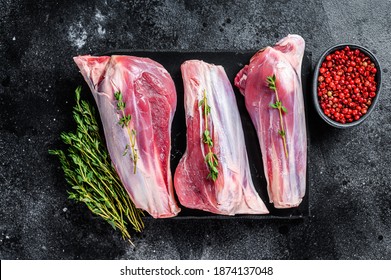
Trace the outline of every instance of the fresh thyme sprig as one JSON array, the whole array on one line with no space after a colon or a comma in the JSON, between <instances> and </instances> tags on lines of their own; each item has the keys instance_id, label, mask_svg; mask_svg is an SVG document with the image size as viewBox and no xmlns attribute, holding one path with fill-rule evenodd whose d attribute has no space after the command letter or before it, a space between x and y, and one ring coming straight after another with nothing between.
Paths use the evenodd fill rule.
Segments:
<instances>
[{"instance_id":1,"label":"fresh thyme sprig","mask_svg":"<svg viewBox=\"0 0 391 280\"><path fill-rule=\"evenodd\" d=\"M282 139L283 139L283 143L286 157L288 157L288 153L286 141L286 132L285 132L283 120L282 113L287 113L287 108L283 106L281 101L280 101L276 85L276 77L274 73L273 76L267 76L267 80L269 89L273 90L275 94L276 98L276 102L271 104L270 105L271 108L277 109L279 110L280 124L280 129L278 132Z\"/></svg>"},{"instance_id":2,"label":"fresh thyme sprig","mask_svg":"<svg viewBox=\"0 0 391 280\"><path fill-rule=\"evenodd\" d=\"M94 108L84 100L80 100L81 86L75 90L76 96L76 104L73 109L73 116L77 126L76 132L62 133L61 136L62 141L69 146L66 151L60 150L49 150L50 154L58 156L67 182L72 187L72 191L68 191L70 199L85 203L90 210L95 214L101 217L106 221L115 229L119 229L124 239L130 240L131 237L127 228L130 224L136 232L141 232L144 227L142 219L143 212L134 205L122 184L112 164L100 135Z\"/></svg>"},{"instance_id":3,"label":"fresh thyme sprig","mask_svg":"<svg viewBox=\"0 0 391 280\"><path fill-rule=\"evenodd\" d=\"M133 173L136 174L137 166L138 155L136 147L136 130L134 129L130 129L129 126L131 119L131 115L129 114L125 114L125 108L126 104L123 100L122 92L118 91L113 94L114 95L117 101L117 110L121 113L121 117L118 123L123 127L121 128L126 127L129 138L130 146L126 144L123 155L125 156L128 152L129 147L130 147L132 152L131 153L130 158L132 159L133 163Z\"/></svg>"},{"instance_id":4,"label":"fresh thyme sprig","mask_svg":"<svg viewBox=\"0 0 391 280\"><path fill-rule=\"evenodd\" d=\"M214 145L208 126L208 116L210 113L211 109L207 102L206 90L204 90L203 93L203 98L199 103L199 107L201 107L203 111L204 122L205 124L205 129L202 136L202 142L208 145L208 152L206 156L205 157L205 162L207 163L209 171L207 178L216 181L218 176L218 160L217 155L213 153L212 149Z\"/></svg>"}]
</instances>

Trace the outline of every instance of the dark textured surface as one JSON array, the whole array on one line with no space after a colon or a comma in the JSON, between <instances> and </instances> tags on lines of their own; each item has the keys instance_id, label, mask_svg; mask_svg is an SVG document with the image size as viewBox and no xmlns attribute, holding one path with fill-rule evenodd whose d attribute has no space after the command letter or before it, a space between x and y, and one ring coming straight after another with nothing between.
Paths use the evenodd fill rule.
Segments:
<instances>
[{"instance_id":1,"label":"dark textured surface","mask_svg":"<svg viewBox=\"0 0 391 280\"><path fill-rule=\"evenodd\" d=\"M222 1L82 1L13 1L1 0L0 6L0 259L231 259L235 258L280 259L391 259L391 199L390 168L391 116L388 47L391 40L391 25L388 20L391 9L388 1ZM257 49L274 43L289 33L301 34L307 42L307 51L312 52L315 61L325 49L334 43L349 42L363 45L375 52L383 68L383 87L378 106L365 123L353 129L339 130L327 126L317 118L310 118L309 123L311 139L310 159L311 217L304 221L261 221L213 220L209 221L147 220L145 232L134 236L135 248L120 239L120 235L104 222L90 215L86 208L67 199L66 186L57 160L46 153L49 148L61 147L59 132L70 129L74 87L84 83L72 61L72 56L79 54L96 53L118 48L162 50L242 50Z\"/></svg>"}]
</instances>

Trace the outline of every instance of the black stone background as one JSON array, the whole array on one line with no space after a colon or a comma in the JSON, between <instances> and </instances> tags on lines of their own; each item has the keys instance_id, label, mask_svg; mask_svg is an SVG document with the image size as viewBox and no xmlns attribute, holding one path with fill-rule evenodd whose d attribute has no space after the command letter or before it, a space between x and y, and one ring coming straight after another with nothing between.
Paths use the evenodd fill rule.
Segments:
<instances>
[{"instance_id":1,"label":"black stone background","mask_svg":"<svg viewBox=\"0 0 391 280\"><path fill-rule=\"evenodd\" d=\"M388 0L360 1L293 1L176 1L172 0L160 1L16 1L0 0L0 259L294 259L391 259L391 243L390 142L391 118L389 68L389 43L391 39L391 25L388 20L391 8ZM310 140L309 168L310 204L311 217L302 221L276 220L269 221L228 219L218 220L146 220L146 228L142 234L134 234L134 248L124 241L109 225L90 214L86 208L67 199L67 186L57 160L47 153L48 149L62 147L59 137L60 132L70 129L74 88L81 83L87 89L71 58L76 55L102 52L113 49L186 50L254 50L271 44L290 33L300 34L307 42L306 50L312 54L314 64L324 50L333 44L346 42L360 44L372 50L380 61L383 71L382 94L376 109L363 125L347 130L340 130L329 127L313 114L309 120Z\"/></svg>"}]
</instances>

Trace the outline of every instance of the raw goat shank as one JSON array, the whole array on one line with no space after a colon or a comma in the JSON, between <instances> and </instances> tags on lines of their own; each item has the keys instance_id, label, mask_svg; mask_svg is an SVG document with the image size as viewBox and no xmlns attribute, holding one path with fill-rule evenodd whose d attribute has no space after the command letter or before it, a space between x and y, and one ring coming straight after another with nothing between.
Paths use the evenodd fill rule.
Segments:
<instances>
[{"instance_id":1,"label":"raw goat shank","mask_svg":"<svg viewBox=\"0 0 391 280\"><path fill-rule=\"evenodd\" d=\"M182 64L181 68L184 85L184 95L187 131L187 148L177 167L174 178L174 184L177 195L181 204L189 208L199 209L219 214L229 215L242 214L266 214L268 211L255 189L252 180L246 150L243 131L234 93L223 67L210 64L197 60L190 60ZM215 181L208 175L210 171L204 157L209 153L209 146L202 141L206 125L210 133L213 143L212 152L217 155L218 163L218 175ZM210 108L210 111L205 119L205 101Z\"/></svg>"},{"instance_id":2,"label":"raw goat shank","mask_svg":"<svg viewBox=\"0 0 391 280\"><path fill-rule=\"evenodd\" d=\"M270 200L276 208L286 208L298 206L301 202L304 195L306 186L307 142L304 104L301 80L301 68L305 45L303 38L297 35L288 35L272 47L268 47L255 54L250 61L237 75L234 83L245 97L245 103L257 132L261 149L265 173L268 184L268 192ZM276 94L268 85L267 78L274 75L276 79L276 90L282 105L286 108L288 112L282 112L282 119L284 127L287 149L284 148L283 139L280 134L281 130L279 110L270 106L276 103Z\"/></svg>"},{"instance_id":3,"label":"raw goat shank","mask_svg":"<svg viewBox=\"0 0 391 280\"><path fill-rule=\"evenodd\" d=\"M159 64L151 59L128 56L106 56L96 57L87 55L73 58L92 92L99 110L109 153L114 166L120 178L136 207L146 210L154 218L174 217L180 210L175 202L170 167L170 152L171 142L170 137L171 125L176 107L176 92L174 83L168 72ZM120 93L125 104L123 113L120 109L119 98L114 95ZM130 120L124 125L120 125L120 118L131 115Z\"/></svg>"}]
</instances>

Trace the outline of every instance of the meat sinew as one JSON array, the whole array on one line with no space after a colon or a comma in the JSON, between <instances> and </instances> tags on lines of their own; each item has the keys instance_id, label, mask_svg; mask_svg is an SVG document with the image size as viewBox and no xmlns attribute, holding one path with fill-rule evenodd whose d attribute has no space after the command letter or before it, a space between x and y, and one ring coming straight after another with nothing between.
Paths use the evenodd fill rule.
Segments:
<instances>
[{"instance_id":1,"label":"meat sinew","mask_svg":"<svg viewBox=\"0 0 391 280\"><path fill-rule=\"evenodd\" d=\"M122 182L134 203L137 207L147 211L154 218L174 217L180 210L175 201L170 166L170 151L171 143L170 136L172 119L176 108L176 92L174 83L168 72L159 64L151 59L128 56L108 56L96 57L87 55L75 57L74 59L92 92L99 110L109 154Z\"/></svg>"},{"instance_id":2,"label":"meat sinew","mask_svg":"<svg viewBox=\"0 0 391 280\"><path fill-rule=\"evenodd\" d=\"M181 204L189 208L199 209L219 214L231 215L240 214L267 214L268 210L254 188L250 172L244 139L243 131L234 93L223 67L210 64L197 60L190 60L182 64L181 68L184 85L184 96L187 131L187 148L177 167L174 178L174 184L177 195Z\"/></svg>"},{"instance_id":3,"label":"meat sinew","mask_svg":"<svg viewBox=\"0 0 391 280\"><path fill-rule=\"evenodd\" d=\"M245 97L245 103L258 134L262 155L265 173L268 184L268 192L270 200L276 208L286 208L298 206L305 194L306 182L306 170L307 142L304 104L301 80L301 68L305 45L303 38L297 35L288 35L272 47L268 47L255 54L250 61L236 76L235 83ZM273 79L275 82L273 88Z\"/></svg>"}]
</instances>

